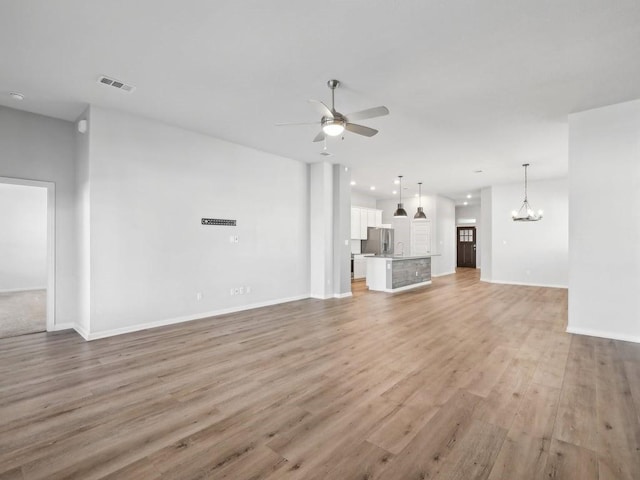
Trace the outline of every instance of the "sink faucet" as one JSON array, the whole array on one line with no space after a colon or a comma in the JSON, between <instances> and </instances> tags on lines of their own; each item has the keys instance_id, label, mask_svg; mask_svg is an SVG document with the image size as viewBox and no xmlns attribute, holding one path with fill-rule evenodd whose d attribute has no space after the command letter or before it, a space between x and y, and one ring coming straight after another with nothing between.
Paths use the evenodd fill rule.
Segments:
<instances>
[{"instance_id":1,"label":"sink faucet","mask_svg":"<svg viewBox=\"0 0 640 480\"><path fill-rule=\"evenodd\" d=\"M400 251L400 255L403 256L404 254L404 243L401 241L397 242L397 244L398 249L400 249L400 247L402 247Z\"/></svg>"}]
</instances>

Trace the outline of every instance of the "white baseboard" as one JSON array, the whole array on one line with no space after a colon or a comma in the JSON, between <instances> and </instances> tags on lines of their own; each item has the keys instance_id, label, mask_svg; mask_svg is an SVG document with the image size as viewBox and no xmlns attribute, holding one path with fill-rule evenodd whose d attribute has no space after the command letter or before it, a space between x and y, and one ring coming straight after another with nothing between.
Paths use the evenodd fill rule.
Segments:
<instances>
[{"instance_id":1,"label":"white baseboard","mask_svg":"<svg viewBox=\"0 0 640 480\"><path fill-rule=\"evenodd\" d=\"M347 298L352 296L352 292L345 292L347 293L338 294L334 294L333 298Z\"/></svg>"},{"instance_id":2,"label":"white baseboard","mask_svg":"<svg viewBox=\"0 0 640 480\"><path fill-rule=\"evenodd\" d=\"M5 293L14 293L31 291L40 290L45 290L48 288L45 286L41 286L39 287L28 287L12 289L8 289L0 290L0 294Z\"/></svg>"},{"instance_id":3,"label":"white baseboard","mask_svg":"<svg viewBox=\"0 0 640 480\"><path fill-rule=\"evenodd\" d=\"M589 336L596 337L618 340L636 343L640 343L640 336L635 336L605 331L579 328L568 326L566 330L567 333Z\"/></svg>"},{"instance_id":4,"label":"white baseboard","mask_svg":"<svg viewBox=\"0 0 640 480\"><path fill-rule=\"evenodd\" d=\"M430 281L424 281L426 282L422 282L409 285L403 287L399 287L395 289L388 289L380 290L387 293L393 293L405 291L424 286L430 285L433 283Z\"/></svg>"},{"instance_id":5,"label":"white baseboard","mask_svg":"<svg viewBox=\"0 0 640 480\"><path fill-rule=\"evenodd\" d=\"M545 284L532 283L518 282L507 281L493 280L480 279L483 281L490 283L508 285L526 286L537 287L552 288L556 288L567 289L568 287L567 285Z\"/></svg>"},{"instance_id":6,"label":"white baseboard","mask_svg":"<svg viewBox=\"0 0 640 480\"><path fill-rule=\"evenodd\" d=\"M60 323L54 324L52 331L61 331L65 330L74 329L75 328L75 324L71 322L68 322L64 323Z\"/></svg>"},{"instance_id":7,"label":"white baseboard","mask_svg":"<svg viewBox=\"0 0 640 480\"><path fill-rule=\"evenodd\" d=\"M441 273L437 274L433 274L431 275L433 279L434 278L449 275L455 274L456 273L455 271L451 271L449 272Z\"/></svg>"},{"instance_id":8,"label":"white baseboard","mask_svg":"<svg viewBox=\"0 0 640 480\"><path fill-rule=\"evenodd\" d=\"M83 327L75 323L73 327L76 332L86 340L90 340L89 336L89 332Z\"/></svg>"},{"instance_id":9,"label":"white baseboard","mask_svg":"<svg viewBox=\"0 0 640 480\"><path fill-rule=\"evenodd\" d=\"M148 329L202 319L210 317L232 313L284 303L310 298L308 294L261 302L207 312L155 321L137 325L128 326L110 330L98 332L87 332L78 325L73 326L79 334L88 340L94 340Z\"/></svg>"}]
</instances>

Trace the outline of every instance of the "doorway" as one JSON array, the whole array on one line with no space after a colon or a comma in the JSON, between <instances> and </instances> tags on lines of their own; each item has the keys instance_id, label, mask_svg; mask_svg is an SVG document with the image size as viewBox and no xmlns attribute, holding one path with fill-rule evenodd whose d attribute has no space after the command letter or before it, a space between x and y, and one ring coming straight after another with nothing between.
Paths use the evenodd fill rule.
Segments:
<instances>
[{"instance_id":1,"label":"doorway","mask_svg":"<svg viewBox=\"0 0 640 480\"><path fill-rule=\"evenodd\" d=\"M54 271L53 266L54 238L54 207L55 195L53 183L0 177L0 337L7 337L49 330L53 330L54 320Z\"/></svg>"},{"instance_id":2,"label":"doorway","mask_svg":"<svg viewBox=\"0 0 640 480\"><path fill-rule=\"evenodd\" d=\"M457 267L476 268L476 227L457 227Z\"/></svg>"}]
</instances>

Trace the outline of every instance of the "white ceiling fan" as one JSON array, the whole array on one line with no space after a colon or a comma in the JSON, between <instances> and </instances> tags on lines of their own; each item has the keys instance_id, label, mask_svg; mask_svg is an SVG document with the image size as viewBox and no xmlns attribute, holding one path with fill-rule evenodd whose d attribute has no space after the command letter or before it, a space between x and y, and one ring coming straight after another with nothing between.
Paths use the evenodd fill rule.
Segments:
<instances>
[{"instance_id":1,"label":"white ceiling fan","mask_svg":"<svg viewBox=\"0 0 640 480\"><path fill-rule=\"evenodd\" d=\"M364 136L371 137L377 134L378 130L358 124L352 123L353 121L383 116L389 114L388 108L384 106L375 107L344 115L339 112L335 109L335 90L340 84L339 80L332 79L326 82L332 93L331 108L322 102L315 100L309 100L317 109L322 115L319 123L321 127L321 131L317 134L313 142L325 141L326 136L339 136L346 130ZM306 123L291 123L277 124L277 126L306 125L317 125L319 122L308 122Z\"/></svg>"}]
</instances>

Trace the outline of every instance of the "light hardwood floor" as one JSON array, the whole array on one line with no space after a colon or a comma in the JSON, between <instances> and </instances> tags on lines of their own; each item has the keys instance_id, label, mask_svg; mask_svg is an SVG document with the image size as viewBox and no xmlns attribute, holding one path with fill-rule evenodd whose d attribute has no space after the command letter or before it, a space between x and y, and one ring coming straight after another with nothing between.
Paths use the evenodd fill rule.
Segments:
<instances>
[{"instance_id":1,"label":"light hardwood floor","mask_svg":"<svg viewBox=\"0 0 640 480\"><path fill-rule=\"evenodd\" d=\"M38 334L0 340L0 479L220 479L448 479L639 479L640 471L640 345L566 334L567 291L481 283L475 270L435 279L430 287L392 295L365 291L363 283L355 284L353 299L307 300L86 343L76 333Z\"/></svg>"},{"instance_id":2,"label":"light hardwood floor","mask_svg":"<svg viewBox=\"0 0 640 480\"><path fill-rule=\"evenodd\" d=\"M39 290L31 290L16 292L10 292L0 293L0 338L22 335L29 333L42 332L46 330L46 290L41 289Z\"/></svg>"}]
</instances>

